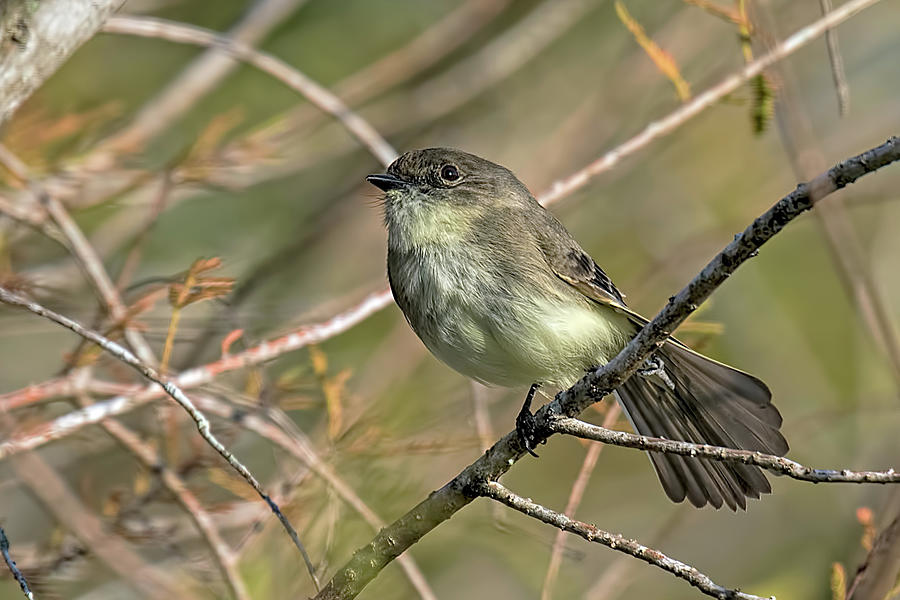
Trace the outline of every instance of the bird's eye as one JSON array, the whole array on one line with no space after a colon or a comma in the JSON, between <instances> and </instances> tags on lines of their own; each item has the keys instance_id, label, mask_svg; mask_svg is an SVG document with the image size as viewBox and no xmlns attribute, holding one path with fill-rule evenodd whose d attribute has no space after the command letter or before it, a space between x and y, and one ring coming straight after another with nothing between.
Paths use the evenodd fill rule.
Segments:
<instances>
[{"instance_id":1,"label":"bird's eye","mask_svg":"<svg viewBox=\"0 0 900 600\"><path fill-rule=\"evenodd\" d=\"M457 167L451 164L443 165L440 171L440 175L443 180L447 182L454 182L460 179L460 175L461 176Z\"/></svg>"}]
</instances>

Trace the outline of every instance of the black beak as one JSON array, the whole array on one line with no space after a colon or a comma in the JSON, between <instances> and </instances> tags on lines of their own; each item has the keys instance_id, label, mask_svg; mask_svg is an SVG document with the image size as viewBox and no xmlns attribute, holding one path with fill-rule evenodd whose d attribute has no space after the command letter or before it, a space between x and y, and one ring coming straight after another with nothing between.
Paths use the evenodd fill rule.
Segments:
<instances>
[{"instance_id":1,"label":"black beak","mask_svg":"<svg viewBox=\"0 0 900 600\"><path fill-rule=\"evenodd\" d=\"M366 181L386 192L390 190L406 186L406 182L392 175L386 174L373 174L366 177Z\"/></svg>"}]
</instances>

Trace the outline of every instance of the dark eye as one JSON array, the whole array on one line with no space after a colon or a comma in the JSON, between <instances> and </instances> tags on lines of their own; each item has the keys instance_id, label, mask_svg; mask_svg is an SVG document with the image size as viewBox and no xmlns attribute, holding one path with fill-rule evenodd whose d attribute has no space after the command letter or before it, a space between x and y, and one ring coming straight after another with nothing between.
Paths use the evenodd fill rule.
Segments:
<instances>
[{"instance_id":1,"label":"dark eye","mask_svg":"<svg viewBox=\"0 0 900 600\"><path fill-rule=\"evenodd\" d=\"M440 171L440 175L443 180L449 182L454 182L460 179L460 175L459 171L456 166L448 164L442 167Z\"/></svg>"}]
</instances>

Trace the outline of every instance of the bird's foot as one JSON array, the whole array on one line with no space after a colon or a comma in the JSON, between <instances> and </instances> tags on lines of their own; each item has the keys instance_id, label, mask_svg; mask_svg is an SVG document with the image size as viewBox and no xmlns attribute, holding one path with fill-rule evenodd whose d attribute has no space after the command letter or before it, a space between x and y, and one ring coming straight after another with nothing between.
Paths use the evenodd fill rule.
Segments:
<instances>
[{"instance_id":1,"label":"bird's foot","mask_svg":"<svg viewBox=\"0 0 900 600\"><path fill-rule=\"evenodd\" d=\"M520 411L516 418L516 430L523 445L527 452L537 458L538 456L534 451L538 443L537 429L538 429L536 420L531 411L531 404L537 390L541 385L536 383L531 386Z\"/></svg>"}]
</instances>

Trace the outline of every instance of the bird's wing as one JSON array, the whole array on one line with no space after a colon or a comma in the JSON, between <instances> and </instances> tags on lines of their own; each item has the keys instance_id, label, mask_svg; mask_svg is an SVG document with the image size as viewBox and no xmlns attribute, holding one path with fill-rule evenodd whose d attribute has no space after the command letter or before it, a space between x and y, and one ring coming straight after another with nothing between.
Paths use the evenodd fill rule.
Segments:
<instances>
[{"instance_id":1,"label":"bird's wing","mask_svg":"<svg viewBox=\"0 0 900 600\"><path fill-rule=\"evenodd\" d=\"M557 220L548 213L546 227L539 229L538 244L548 265L557 277L591 300L610 307L622 312L642 318L628 309L625 304L624 297L615 286L609 277L577 243Z\"/></svg>"},{"instance_id":2,"label":"bird's wing","mask_svg":"<svg viewBox=\"0 0 900 600\"><path fill-rule=\"evenodd\" d=\"M583 295L600 304L608 306L628 317L638 330L642 328L649 322L647 318L625 306L624 298L607 275L583 249L563 230L566 238L556 235L543 240L541 244L546 260L557 277L574 288ZM728 371L757 380L745 372L700 354L670 334L667 342L676 346L697 359L717 365Z\"/></svg>"}]
</instances>

